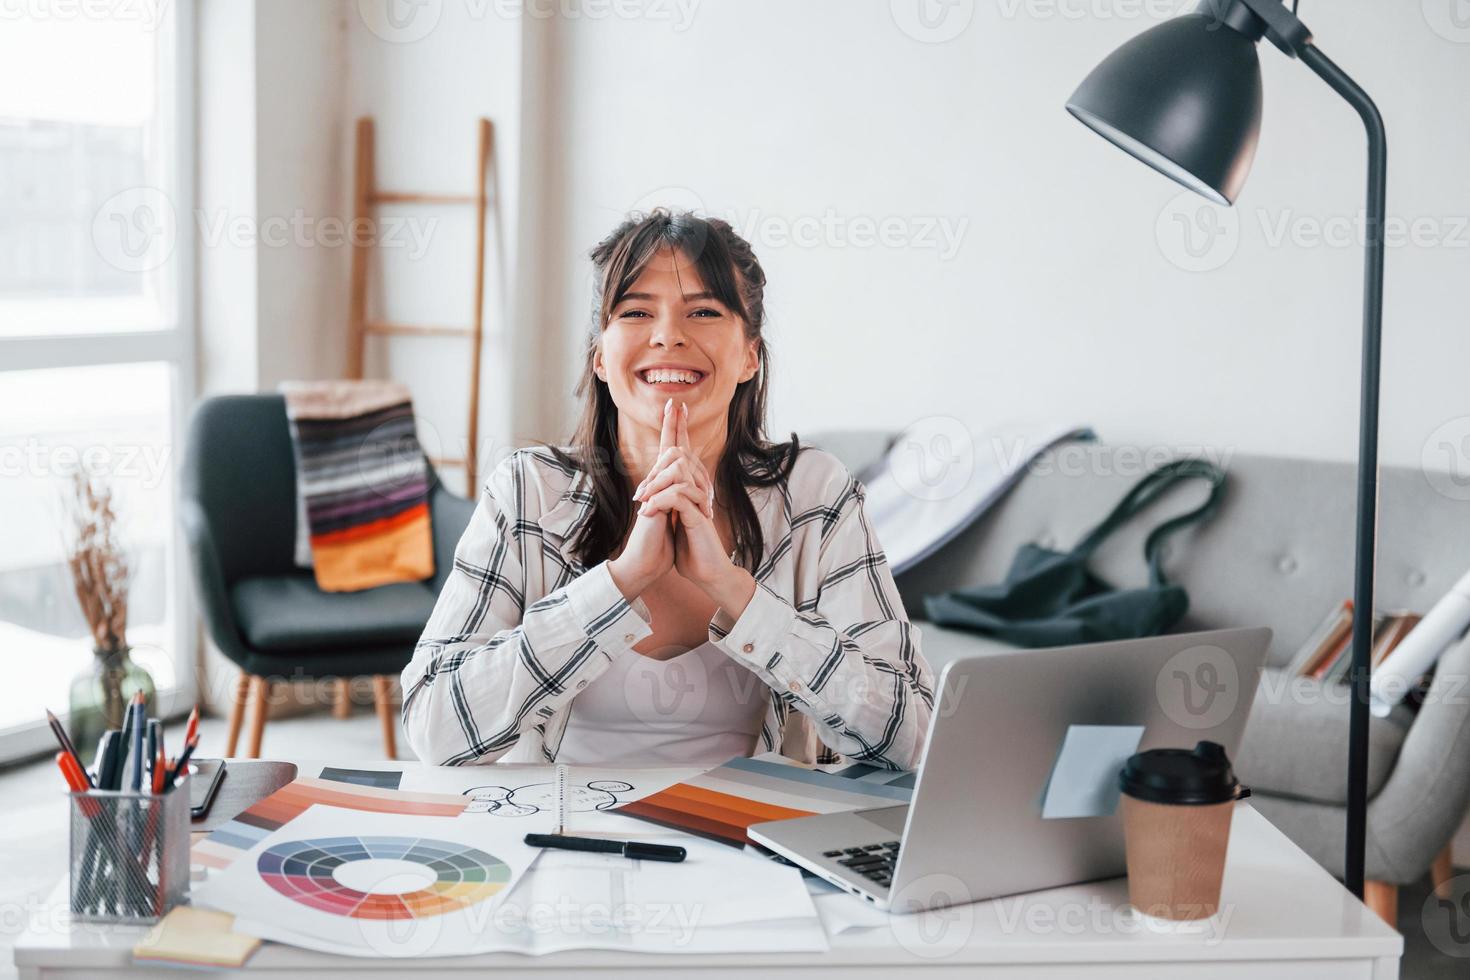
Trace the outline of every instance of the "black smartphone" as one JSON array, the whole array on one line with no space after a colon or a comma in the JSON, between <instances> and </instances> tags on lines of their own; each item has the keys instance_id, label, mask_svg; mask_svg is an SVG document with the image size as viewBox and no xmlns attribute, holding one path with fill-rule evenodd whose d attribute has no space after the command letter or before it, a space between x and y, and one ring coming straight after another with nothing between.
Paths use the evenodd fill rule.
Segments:
<instances>
[{"instance_id":1,"label":"black smartphone","mask_svg":"<svg viewBox=\"0 0 1470 980\"><path fill-rule=\"evenodd\" d=\"M190 773L190 802L192 819L197 820L202 819L207 813L225 773L225 764L223 759L194 759L189 761Z\"/></svg>"}]
</instances>

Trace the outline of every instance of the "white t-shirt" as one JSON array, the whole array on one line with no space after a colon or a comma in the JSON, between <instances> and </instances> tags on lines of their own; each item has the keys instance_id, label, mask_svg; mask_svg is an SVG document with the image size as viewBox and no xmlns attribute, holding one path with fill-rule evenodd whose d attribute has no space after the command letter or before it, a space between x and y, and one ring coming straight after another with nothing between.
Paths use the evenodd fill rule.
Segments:
<instances>
[{"instance_id":1,"label":"white t-shirt","mask_svg":"<svg viewBox=\"0 0 1470 980\"><path fill-rule=\"evenodd\" d=\"M738 663L713 642L706 642L670 659L657 661L629 649L573 699L567 724L556 762L573 765L617 764L718 765L736 756L751 756L771 697L771 691L755 674Z\"/></svg>"}]
</instances>

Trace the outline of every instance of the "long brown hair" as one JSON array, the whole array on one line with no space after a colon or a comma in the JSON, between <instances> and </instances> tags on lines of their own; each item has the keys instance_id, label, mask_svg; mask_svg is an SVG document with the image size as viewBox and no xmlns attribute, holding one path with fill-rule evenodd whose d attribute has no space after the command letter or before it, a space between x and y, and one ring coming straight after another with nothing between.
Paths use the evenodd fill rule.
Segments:
<instances>
[{"instance_id":1,"label":"long brown hair","mask_svg":"<svg viewBox=\"0 0 1470 980\"><path fill-rule=\"evenodd\" d=\"M575 391L582 399L582 411L567 451L543 444L561 462L591 475L593 512L570 545L575 558L589 566L606 558L625 541L637 516L623 476L618 439L618 410L608 387L593 370L593 354L615 308L659 251L670 249L694 263L705 288L743 321L746 339L758 342L758 374L738 384L728 409L726 443L714 477L717 498L729 508L738 564L754 573L764 558L763 533L746 488L785 483L802 447L794 431L788 443L769 443L764 436L770 357L763 335L765 275L749 244L724 220L657 208L646 214L633 214L590 252L597 275L596 312L586 344L584 368Z\"/></svg>"}]
</instances>

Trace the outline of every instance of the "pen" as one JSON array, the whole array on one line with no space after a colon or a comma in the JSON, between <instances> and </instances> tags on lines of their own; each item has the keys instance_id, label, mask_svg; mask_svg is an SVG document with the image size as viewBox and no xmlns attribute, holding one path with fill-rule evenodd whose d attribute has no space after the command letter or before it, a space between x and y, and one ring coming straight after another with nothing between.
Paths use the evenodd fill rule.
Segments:
<instances>
[{"instance_id":1,"label":"pen","mask_svg":"<svg viewBox=\"0 0 1470 980\"><path fill-rule=\"evenodd\" d=\"M162 724L157 718L147 718L146 723L146 735L145 756L147 764L151 767L156 757L162 734ZM151 782L152 774L150 767L148 782Z\"/></svg>"},{"instance_id":2,"label":"pen","mask_svg":"<svg viewBox=\"0 0 1470 980\"><path fill-rule=\"evenodd\" d=\"M187 772L187 766L190 758L198 742L197 736L188 743L170 771L166 788L171 790L180 776Z\"/></svg>"},{"instance_id":3,"label":"pen","mask_svg":"<svg viewBox=\"0 0 1470 980\"><path fill-rule=\"evenodd\" d=\"M164 792L167 772L163 747L160 743L156 746L155 755L150 769L151 787L152 794L158 795Z\"/></svg>"},{"instance_id":4,"label":"pen","mask_svg":"<svg viewBox=\"0 0 1470 980\"><path fill-rule=\"evenodd\" d=\"M117 790L121 788L121 760L122 732L117 729L108 729L99 740L96 759L97 774L96 787L105 790Z\"/></svg>"},{"instance_id":5,"label":"pen","mask_svg":"<svg viewBox=\"0 0 1470 980\"><path fill-rule=\"evenodd\" d=\"M686 856L685 848L678 846L569 836L558 834L527 833L523 842L531 846L589 852L622 854L626 858L669 862L682 862Z\"/></svg>"},{"instance_id":6,"label":"pen","mask_svg":"<svg viewBox=\"0 0 1470 980\"><path fill-rule=\"evenodd\" d=\"M142 691L134 695L133 706L130 751L131 763L130 788L133 793L141 792L142 785L143 756L146 708L144 706Z\"/></svg>"},{"instance_id":7,"label":"pen","mask_svg":"<svg viewBox=\"0 0 1470 980\"><path fill-rule=\"evenodd\" d=\"M132 728L130 734L130 751L131 769L129 777L129 789L133 795L141 793L144 761L144 748L146 721L146 708L143 694L140 690L133 697ZM126 837L128 845L135 851L141 849L142 829L140 825L138 811L135 805L127 805L124 811L127 827Z\"/></svg>"}]
</instances>

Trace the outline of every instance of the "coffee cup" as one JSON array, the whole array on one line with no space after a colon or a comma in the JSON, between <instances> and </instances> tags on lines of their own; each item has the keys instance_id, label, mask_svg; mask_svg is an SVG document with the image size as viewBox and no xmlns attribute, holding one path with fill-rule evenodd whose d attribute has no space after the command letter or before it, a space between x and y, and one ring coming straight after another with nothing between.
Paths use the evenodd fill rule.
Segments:
<instances>
[{"instance_id":1,"label":"coffee cup","mask_svg":"<svg viewBox=\"0 0 1470 980\"><path fill-rule=\"evenodd\" d=\"M1197 920L1213 916L1218 909L1231 820L1235 801L1250 794L1237 780L1222 745L1202 740L1193 750L1173 748L1155 749L1132 755L1119 773L1130 901L1139 913L1171 921Z\"/></svg>"}]
</instances>

